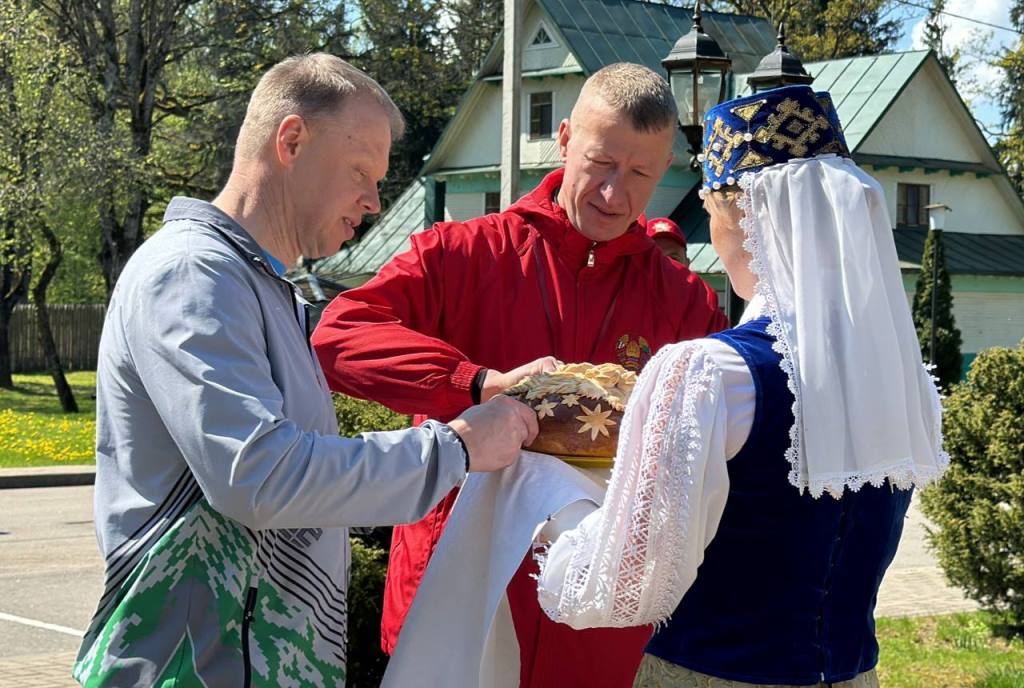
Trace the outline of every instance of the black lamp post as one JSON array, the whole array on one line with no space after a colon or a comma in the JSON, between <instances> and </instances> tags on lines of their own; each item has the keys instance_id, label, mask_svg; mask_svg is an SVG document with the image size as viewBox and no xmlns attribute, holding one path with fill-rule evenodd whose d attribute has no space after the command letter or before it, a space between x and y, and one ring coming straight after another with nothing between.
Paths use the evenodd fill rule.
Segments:
<instances>
[{"instance_id":1,"label":"black lamp post","mask_svg":"<svg viewBox=\"0 0 1024 688\"><path fill-rule=\"evenodd\" d=\"M798 57L789 51L785 44L785 35L784 24L780 23L775 50L764 57L754 72L748 77L747 82L752 88L754 92L762 91L787 85L806 84L811 84L814 78L807 73Z\"/></svg>"},{"instance_id":2,"label":"black lamp post","mask_svg":"<svg viewBox=\"0 0 1024 688\"><path fill-rule=\"evenodd\" d=\"M946 215L951 209L943 203L933 203L925 206L929 219L929 230L933 235L932 268L931 285L930 322L929 358L929 363L934 366L936 355L937 329L936 321L937 311L938 273L939 268L938 253L938 245L944 230Z\"/></svg>"},{"instance_id":3,"label":"black lamp post","mask_svg":"<svg viewBox=\"0 0 1024 688\"><path fill-rule=\"evenodd\" d=\"M679 121L694 156L694 165L696 165L696 155L702 150L703 118L707 111L725 99L727 84L727 76L731 69L732 62L713 38L704 32L701 24L700 3L696 0L693 12L693 24L690 32L679 39L662 63L669 75L669 81L679 112Z\"/></svg>"}]
</instances>

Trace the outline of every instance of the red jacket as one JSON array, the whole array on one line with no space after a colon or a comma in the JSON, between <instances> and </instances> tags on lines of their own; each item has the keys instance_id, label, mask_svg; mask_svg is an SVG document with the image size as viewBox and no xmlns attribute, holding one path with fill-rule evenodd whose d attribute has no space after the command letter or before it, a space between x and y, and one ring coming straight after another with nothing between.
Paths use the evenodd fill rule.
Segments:
<instances>
[{"instance_id":1,"label":"red jacket","mask_svg":"<svg viewBox=\"0 0 1024 688\"><path fill-rule=\"evenodd\" d=\"M615 362L636 369L664 344L703 336L727 327L713 290L689 270L665 258L639 223L614 241L596 244L578 232L554 200L564 172L558 170L506 211L465 222L440 223L411 237L411 249L392 260L365 286L343 293L327 307L312 339L332 389L379 402L395 410L449 420L471 405L470 386L481 366L503 372L549 354L565 362ZM390 652L453 501L452 494L418 525L395 528L382 623L382 646Z\"/></svg>"}]
</instances>

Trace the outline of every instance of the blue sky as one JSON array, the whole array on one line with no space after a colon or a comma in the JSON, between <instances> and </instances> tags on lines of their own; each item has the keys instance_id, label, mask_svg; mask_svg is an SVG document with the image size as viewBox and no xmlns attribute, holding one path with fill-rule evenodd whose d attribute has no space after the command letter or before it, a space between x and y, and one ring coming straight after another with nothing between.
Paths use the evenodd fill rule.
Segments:
<instances>
[{"instance_id":1,"label":"blue sky","mask_svg":"<svg viewBox=\"0 0 1024 688\"><path fill-rule=\"evenodd\" d=\"M996 100L1002 81L1002 73L989 64L993 56L1013 45L1019 38L1017 34L1002 30L994 29L953 17L945 16L944 21L947 27L946 39L950 47L960 47L965 71L959 89L978 120L992 132L1000 128L1000 118ZM1009 15L1010 0L948 0L945 11L1003 26L1011 26ZM904 31L896 49L903 50L924 48L921 41L923 25L927 10L904 6L908 16L903 25ZM930 4L927 0L914 0L915 4L925 5Z\"/></svg>"}]
</instances>

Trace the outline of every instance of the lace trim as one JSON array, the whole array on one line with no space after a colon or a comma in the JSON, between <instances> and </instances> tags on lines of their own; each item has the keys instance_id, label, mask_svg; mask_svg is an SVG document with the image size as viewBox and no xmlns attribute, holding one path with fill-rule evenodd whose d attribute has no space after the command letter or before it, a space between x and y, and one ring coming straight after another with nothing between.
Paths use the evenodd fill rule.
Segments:
<instances>
[{"instance_id":1,"label":"lace trim","mask_svg":"<svg viewBox=\"0 0 1024 688\"><path fill-rule=\"evenodd\" d=\"M575 529L561 535L572 554L563 581L558 581L560 589L540 590L540 605L551 619L575 626L573 620L586 616L586 626L627 627L668 620L692 580L684 580L690 519L690 493L695 483L692 464L703 452L702 428L697 419L697 402L720 373L710 356L703 356L703 365L695 372L691 364L702 348L693 342L666 346L645 367L644 375L657 375L651 408L644 418L630 405L630 416L623 419L619 448L630 448L633 428L642 426L643 438L638 456L620 456L611 477L604 507L596 521L585 520ZM548 550L534 552L544 575Z\"/></svg>"},{"instance_id":2,"label":"lace trim","mask_svg":"<svg viewBox=\"0 0 1024 688\"><path fill-rule=\"evenodd\" d=\"M801 461L802 453L801 430L803 426L802 421L800 389L796 381L798 377L797 363L793 354L790 338L791 324L783 318L769 273L763 246L757 233L753 215L752 190L757 174L742 175L739 181L741 192L736 199L741 212L740 226L744 234L743 248L751 255L749 267L756 279L755 292L763 298L768 312L769 324L765 332L774 338L772 349L781 356L780 366L785 374L788 388L793 395L794 401L791 408L795 422L789 431L790 446L784 454L790 465L789 482L802 491L809 488L806 461ZM812 496L818 497L822 495L820 491Z\"/></svg>"},{"instance_id":3,"label":"lace trim","mask_svg":"<svg viewBox=\"0 0 1024 688\"><path fill-rule=\"evenodd\" d=\"M933 447L937 447L936 465L927 467L918 466L911 455L902 464L864 474L856 473L839 474L810 479L802 442L803 416L799 380L799 365L793 349L791 336L795 326L791 316L787 317L782 310L772 282L763 245L756 228L753 212L752 190L758 175L754 173L741 176L738 182L741 192L737 197L737 203L742 213L740 226L744 233L743 248L752 256L749 266L756 279L755 292L764 299L770 322L765 332L774 338L773 350L781 355L780 366L787 378L787 385L794 398L792 409L794 422L789 431L790 446L784 454L790 465L789 482L801 491L807 490L815 499L826 493L835 498L840 498L847 487L854 493L866 484L879 487L887 480L899 489L908 489L914 485L923 485L938 479L949 465L949 456L944 450L941 424L942 406L931 375L925 371L929 379L926 385L931 397L934 420L932 432Z\"/></svg>"}]
</instances>

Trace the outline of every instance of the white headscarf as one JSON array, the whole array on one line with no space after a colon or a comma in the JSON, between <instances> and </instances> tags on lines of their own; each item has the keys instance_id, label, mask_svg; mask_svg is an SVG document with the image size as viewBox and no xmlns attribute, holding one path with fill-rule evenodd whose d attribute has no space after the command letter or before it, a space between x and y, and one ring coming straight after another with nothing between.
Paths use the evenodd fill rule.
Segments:
<instances>
[{"instance_id":1,"label":"white headscarf","mask_svg":"<svg viewBox=\"0 0 1024 688\"><path fill-rule=\"evenodd\" d=\"M948 455L942 450L941 405L934 381L923 365L900 272L884 196L879 184L848 158L827 155L773 165L743 176L739 181L745 247L752 257L751 270L757 278L756 293L764 298L770 320L769 328L795 399L788 457L791 467L789 482L816 497L826 492L838 498L846 488L856 491L866 483L881 485L886 479L901 489L938 479L948 464Z\"/></svg>"}]
</instances>

